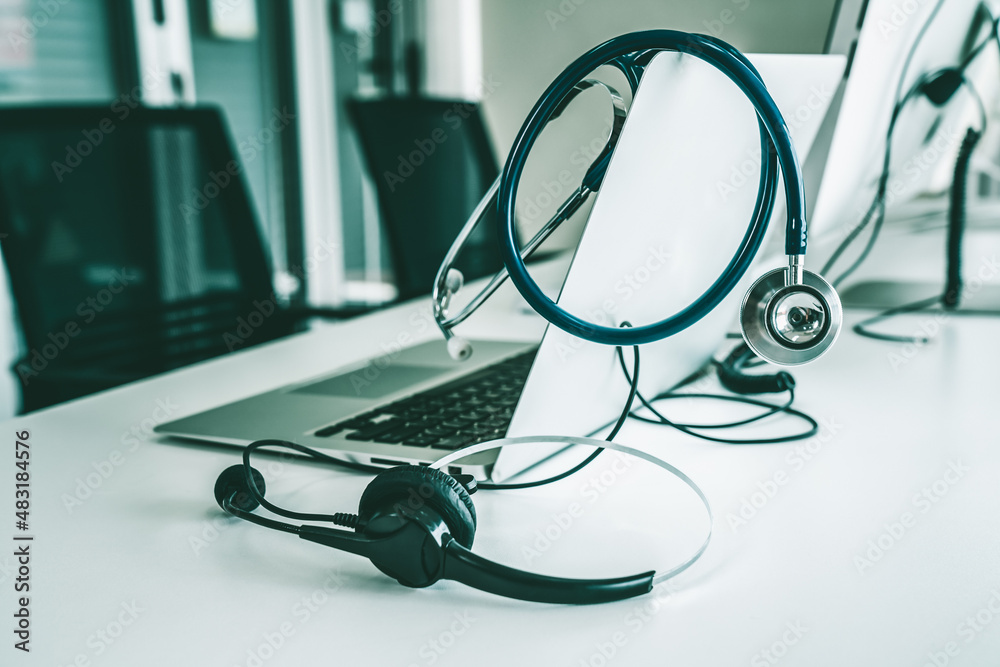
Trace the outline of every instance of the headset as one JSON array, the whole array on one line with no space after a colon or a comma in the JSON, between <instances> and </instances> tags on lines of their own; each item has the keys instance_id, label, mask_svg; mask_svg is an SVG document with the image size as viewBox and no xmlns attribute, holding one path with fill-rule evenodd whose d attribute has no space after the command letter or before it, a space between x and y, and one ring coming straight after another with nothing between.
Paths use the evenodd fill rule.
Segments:
<instances>
[{"instance_id":1,"label":"headset","mask_svg":"<svg viewBox=\"0 0 1000 667\"><path fill-rule=\"evenodd\" d=\"M786 205L785 248L787 267L773 270L759 277L747 292L740 309L740 324L746 344L759 356L777 365L792 366L814 361L833 345L842 327L843 311L836 289L821 276L805 269L807 234L804 191L799 163L785 122L756 69L743 54L725 42L710 36L667 30L651 30L618 36L582 55L553 81L529 114L515 139L501 176L477 207L441 265L432 292L435 318L447 342L450 355L459 361L472 355L471 344L451 331L509 277L528 304L550 323L576 337L596 343L619 346L643 344L666 338L686 329L708 314L733 290L745 274L763 242L775 199L779 170L783 176ZM757 112L762 159L757 201L745 235L729 263L714 284L687 307L661 321L625 329L598 325L581 319L559 307L543 293L527 271L524 260L539 245L542 232L568 218L579 206L578 197L571 198L521 251L515 224L515 205L519 181L530 151L546 125L560 115L581 90L581 83L592 87L591 72L607 64L623 72L634 94L645 67L656 54L666 51L694 56L721 71L747 96ZM500 251L505 267L458 317L448 319L449 303L464 281L452 264L468 236L494 201L498 211ZM611 158L618 130L613 130L605 149L588 171L580 190L586 194L598 188Z\"/></svg>"},{"instance_id":2,"label":"headset","mask_svg":"<svg viewBox=\"0 0 1000 667\"><path fill-rule=\"evenodd\" d=\"M614 442L582 437L541 436L503 439L480 443L452 452L426 467L407 464L383 471L372 480L362 494L357 514L341 513L330 515L302 513L279 508L264 497L266 485L262 473L250 466L250 453L265 446L290 449L320 461L344 463L297 443L274 440L256 441L244 449L242 464L225 469L215 483L215 498L222 509L231 515L271 529L298 535L302 539L365 557L382 572L406 587L424 588L442 579L454 580L482 591L524 601L564 604L592 604L622 600L650 592L654 586L685 571L699 559L709 544L713 519L711 508L703 491L682 471L650 454ZM559 443L610 449L648 461L674 475L699 497L708 515L707 536L690 557L670 569L604 579L568 579L535 574L490 561L471 551L477 527L477 513L471 497L477 486L471 475L449 475L443 471L448 464L473 454L505 446L535 446ZM271 519L253 512L259 506L284 517L299 520L330 523L350 530L311 524L298 525Z\"/></svg>"},{"instance_id":3,"label":"headset","mask_svg":"<svg viewBox=\"0 0 1000 667\"><path fill-rule=\"evenodd\" d=\"M740 52L715 37L657 29L614 38L578 58L548 87L523 124L500 177L477 207L445 258L433 286L434 315L454 359L467 359L472 346L451 332L509 277L526 301L548 322L581 339L619 347L633 346L636 369L630 380L633 390L614 434L627 416L638 385L638 345L666 338L691 326L718 305L744 276L762 244L774 202L779 170L783 173L787 213L785 244L788 266L768 272L755 281L742 302L740 319L746 345L759 356L779 365L797 365L820 357L834 342L842 325L842 308L835 289L820 276L803 268L807 237L801 173L788 129L758 73ZM299 444L275 440L256 441L243 450L243 463L224 470L215 484L215 497L222 510L238 518L369 559L380 571L407 587L422 588L446 578L486 592L524 601L571 604L607 603L640 595L691 567L706 550L712 535L712 511L704 492L682 471L650 454L608 440L580 437L539 436L496 440L471 445L447 454L429 467L406 465L380 472L362 493L357 513L313 514L282 509L265 498L265 478L250 465L251 452L267 446L291 449L319 461L349 464ZM574 317L544 295L528 274L523 262L557 225L569 218L601 183L626 115L621 97L612 87L585 77L605 63L620 69L634 94L646 65L662 50L692 55L718 68L744 92L756 109L763 154L756 207L742 242L718 280L690 306L661 321L639 327L603 327ZM580 445L613 450L654 463L679 479L697 495L709 516L706 538L690 557L668 569L606 579L567 579L531 573L485 559L472 551L478 518L471 496L478 486L471 476L446 474L445 467L457 460L502 446ZM612 99L613 121L606 146L588 170L583 183L522 251L519 246L513 213L518 184L527 156L542 129L584 90L601 86ZM500 248L505 267L459 315L448 319L449 302L462 285L462 275L451 266L467 238L492 205L498 206ZM779 373L767 389L791 390L791 375ZM258 506L290 520L314 522L298 525L255 514ZM739 359L726 360L738 374L749 357L741 351Z\"/></svg>"}]
</instances>

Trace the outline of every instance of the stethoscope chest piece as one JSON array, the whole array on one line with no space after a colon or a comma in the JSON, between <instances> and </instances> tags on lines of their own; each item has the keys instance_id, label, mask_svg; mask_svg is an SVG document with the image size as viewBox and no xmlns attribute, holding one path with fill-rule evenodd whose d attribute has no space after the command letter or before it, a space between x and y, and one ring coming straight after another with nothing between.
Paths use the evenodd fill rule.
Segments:
<instances>
[{"instance_id":1,"label":"stethoscope chest piece","mask_svg":"<svg viewBox=\"0 0 1000 667\"><path fill-rule=\"evenodd\" d=\"M823 355L835 342L842 326L843 312L840 300L833 286L820 276L810 271L802 271L802 281L789 285L787 269L779 268L764 274L749 289L741 305L740 319L743 336L747 344L759 357L777 365L792 366L808 363Z\"/></svg>"}]
</instances>

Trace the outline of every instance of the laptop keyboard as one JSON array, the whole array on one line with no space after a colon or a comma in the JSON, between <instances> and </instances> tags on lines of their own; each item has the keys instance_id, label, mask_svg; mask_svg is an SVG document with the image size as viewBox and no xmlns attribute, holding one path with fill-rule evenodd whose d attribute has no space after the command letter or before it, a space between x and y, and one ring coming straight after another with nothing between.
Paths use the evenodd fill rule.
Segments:
<instances>
[{"instance_id":1,"label":"laptop keyboard","mask_svg":"<svg viewBox=\"0 0 1000 667\"><path fill-rule=\"evenodd\" d=\"M505 434L537 350L533 349L447 383L319 430L313 434L318 437L338 436L353 440L452 450L473 443L501 437Z\"/></svg>"}]
</instances>

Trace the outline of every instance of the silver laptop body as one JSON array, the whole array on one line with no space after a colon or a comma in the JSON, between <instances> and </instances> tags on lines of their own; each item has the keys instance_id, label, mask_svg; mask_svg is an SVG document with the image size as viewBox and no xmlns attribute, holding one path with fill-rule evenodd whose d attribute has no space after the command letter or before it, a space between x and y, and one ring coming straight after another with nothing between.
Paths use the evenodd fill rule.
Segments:
<instances>
[{"instance_id":1,"label":"silver laptop body","mask_svg":"<svg viewBox=\"0 0 1000 667\"><path fill-rule=\"evenodd\" d=\"M756 196L756 173L746 176L746 187L728 184L733 169L742 169L755 150L760 153L755 115L732 83L701 62L661 54L648 66L558 301L572 312L614 326L626 319L635 324L650 323L678 311L716 280L721 267L740 242ZM431 462L454 447L412 443L423 431L408 434L406 418L390 409L357 429L343 425L389 406L408 411L425 392L436 392L427 412L440 422L459 423L471 413L476 425L504 422L503 428L490 433L483 425L477 441L506 435L593 435L618 418L629 388L619 369L614 348L578 340L550 325L540 344L473 340L474 353L468 361L456 362L448 356L443 339L426 342L404 350L388 364L378 357L345 367L335 373L274 390L159 426L159 434L242 446L254 440L276 438L321 449L346 460L383 466ZM784 114L809 109L808 117L793 124L793 138L803 159L827 110L815 90L835 87L844 67L842 56L751 56ZM648 396L672 386L705 364L734 322L742 292L739 288L710 315L675 337L644 346L641 388ZM552 455L557 449L514 448L469 456L449 472L472 474L479 478L507 479ZM488 423L492 395L476 381L496 364L520 365L515 410ZM463 388L447 388L456 381L485 398L479 405L463 405ZM358 439L365 429L378 434L381 424L392 442ZM705 158L695 161L685 151L697 140L697 155ZM497 391L510 391L511 380L499 384Z\"/></svg>"}]
</instances>

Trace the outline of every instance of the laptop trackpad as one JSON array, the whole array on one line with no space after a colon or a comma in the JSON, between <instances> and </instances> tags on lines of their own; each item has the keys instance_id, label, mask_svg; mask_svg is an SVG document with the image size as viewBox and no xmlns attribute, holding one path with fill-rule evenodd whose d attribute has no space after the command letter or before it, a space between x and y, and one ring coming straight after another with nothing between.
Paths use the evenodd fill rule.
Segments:
<instances>
[{"instance_id":1,"label":"laptop trackpad","mask_svg":"<svg viewBox=\"0 0 1000 667\"><path fill-rule=\"evenodd\" d=\"M443 373L441 368L393 364L383 369L371 364L363 368L295 389L292 393L299 393L367 399L377 399L439 376Z\"/></svg>"}]
</instances>

